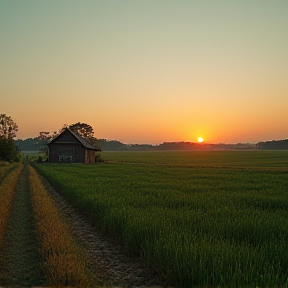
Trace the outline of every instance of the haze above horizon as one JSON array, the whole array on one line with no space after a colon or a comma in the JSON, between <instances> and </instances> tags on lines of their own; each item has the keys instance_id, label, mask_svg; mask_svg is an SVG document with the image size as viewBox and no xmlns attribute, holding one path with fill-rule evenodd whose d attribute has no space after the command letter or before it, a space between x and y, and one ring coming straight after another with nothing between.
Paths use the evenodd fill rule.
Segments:
<instances>
[{"instance_id":1,"label":"haze above horizon","mask_svg":"<svg viewBox=\"0 0 288 288\"><path fill-rule=\"evenodd\" d=\"M284 139L288 138L288 120L287 116L288 98L287 76L288 72L288 0L244 0L240 1L232 0L177 1L165 0L148 1L116 0L60 0L39 1L35 0L16 1L0 0L0 112L11 116L19 126L18 138L36 137L40 131L57 131L65 124L80 122L89 123L94 129L96 138L115 139L124 143L153 144L177 141L197 142L198 137L202 137L206 143L255 143L262 141Z\"/></svg>"}]
</instances>

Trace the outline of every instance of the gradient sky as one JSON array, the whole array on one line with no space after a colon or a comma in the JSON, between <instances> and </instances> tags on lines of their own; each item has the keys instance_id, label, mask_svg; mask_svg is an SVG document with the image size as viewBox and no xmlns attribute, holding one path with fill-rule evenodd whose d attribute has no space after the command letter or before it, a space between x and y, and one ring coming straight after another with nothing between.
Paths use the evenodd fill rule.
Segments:
<instances>
[{"instance_id":1,"label":"gradient sky","mask_svg":"<svg viewBox=\"0 0 288 288\"><path fill-rule=\"evenodd\" d=\"M288 0L173 0L46 0L0 0L0 112L11 116L19 126L18 138L36 137L40 131L54 131L60 129L64 123L86 122L93 127L97 138L115 139L127 143L161 143L165 141L197 141L198 136L202 136L207 143L245 143L288 138Z\"/></svg>"}]
</instances>

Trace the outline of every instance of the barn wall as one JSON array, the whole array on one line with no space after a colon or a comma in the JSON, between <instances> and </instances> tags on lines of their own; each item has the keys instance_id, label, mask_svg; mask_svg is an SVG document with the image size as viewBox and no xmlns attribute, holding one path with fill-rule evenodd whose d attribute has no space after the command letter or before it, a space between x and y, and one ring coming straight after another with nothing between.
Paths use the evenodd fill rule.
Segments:
<instances>
[{"instance_id":1,"label":"barn wall","mask_svg":"<svg viewBox=\"0 0 288 288\"><path fill-rule=\"evenodd\" d=\"M85 163L95 163L95 151L93 150L87 149L85 152Z\"/></svg>"},{"instance_id":2,"label":"barn wall","mask_svg":"<svg viewBox=\"0 0 288 288\"><path fill-rule=\"evenodd\" d=\"M61 144L54 143L49 145L49 162L54 163L59 163L59 152L61 155L65 149L70 150L68 149L73 149L74 159L73 157L73 162L76 163L85 163L86 154L85 151L86 149L81 145L74 143L76 144L67 144L61 143Z\"/></svg>"}]
</instances>

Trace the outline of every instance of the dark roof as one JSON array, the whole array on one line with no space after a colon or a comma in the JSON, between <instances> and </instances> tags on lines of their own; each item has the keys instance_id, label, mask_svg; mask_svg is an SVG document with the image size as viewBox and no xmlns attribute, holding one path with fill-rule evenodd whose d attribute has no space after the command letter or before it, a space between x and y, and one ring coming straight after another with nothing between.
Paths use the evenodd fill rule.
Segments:
<instances>
[{"instance_id":1,"label":"dark roof","mask_svg":"<svg viewBox=\"0 0 288 288\"><path fill-rule=\"evenodd\" d=\"M88 149L89 149L97 151L101 151L101 149L94 147L89 141L78 134L79 133L74 132L68 128L64 128L66 129L56 137L50 141L47 145L51 144L56 141L57 138L64 133L68 132L67 131L71 133L81 145Z\"/></svg>"}]
</instances>

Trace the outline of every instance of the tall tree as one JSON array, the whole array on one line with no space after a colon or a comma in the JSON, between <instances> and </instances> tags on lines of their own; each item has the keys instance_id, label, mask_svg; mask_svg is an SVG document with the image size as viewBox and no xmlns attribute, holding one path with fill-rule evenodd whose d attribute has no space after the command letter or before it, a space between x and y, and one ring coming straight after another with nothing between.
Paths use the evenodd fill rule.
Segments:
<instances>
[{"instance_id":1,"label":"tall tree","mask_svg":"<svg viewBox=\"0 0 288 288\"><path fill-rule=\"evenodd\" d=\"M77 123L69 125L68 128L74 132L78 133L79 135L88 140L93 140L94 138L94 132L93 128L89 124L77 122Z\"/></svg>"},{"instance_id":2,"label":"tall tree","mask_svg":"<svg viewBox=\"0 0 288 288\"><path fill-rule=\"evenodd\" d=\"M11 139L15 138L16 137L16 133L18 130L18 126L13 120L10 116L8 116L5 114L0 114L0 138Z\"/></svg>"},{"instance_id":3,"label":"tall tree","mask_svg":"<svg viewBox=\"0 0 288 288\"><path fill-rule=\"evenodd\" d=\"M13 138L17 137L16 136L16 132L18 131L18 126L13 120L10 116L8 116L5 114L0 114L0 159L8 161L15 161L19 160L19 151L16 145Z\"/></svg>"}]
</instances>

